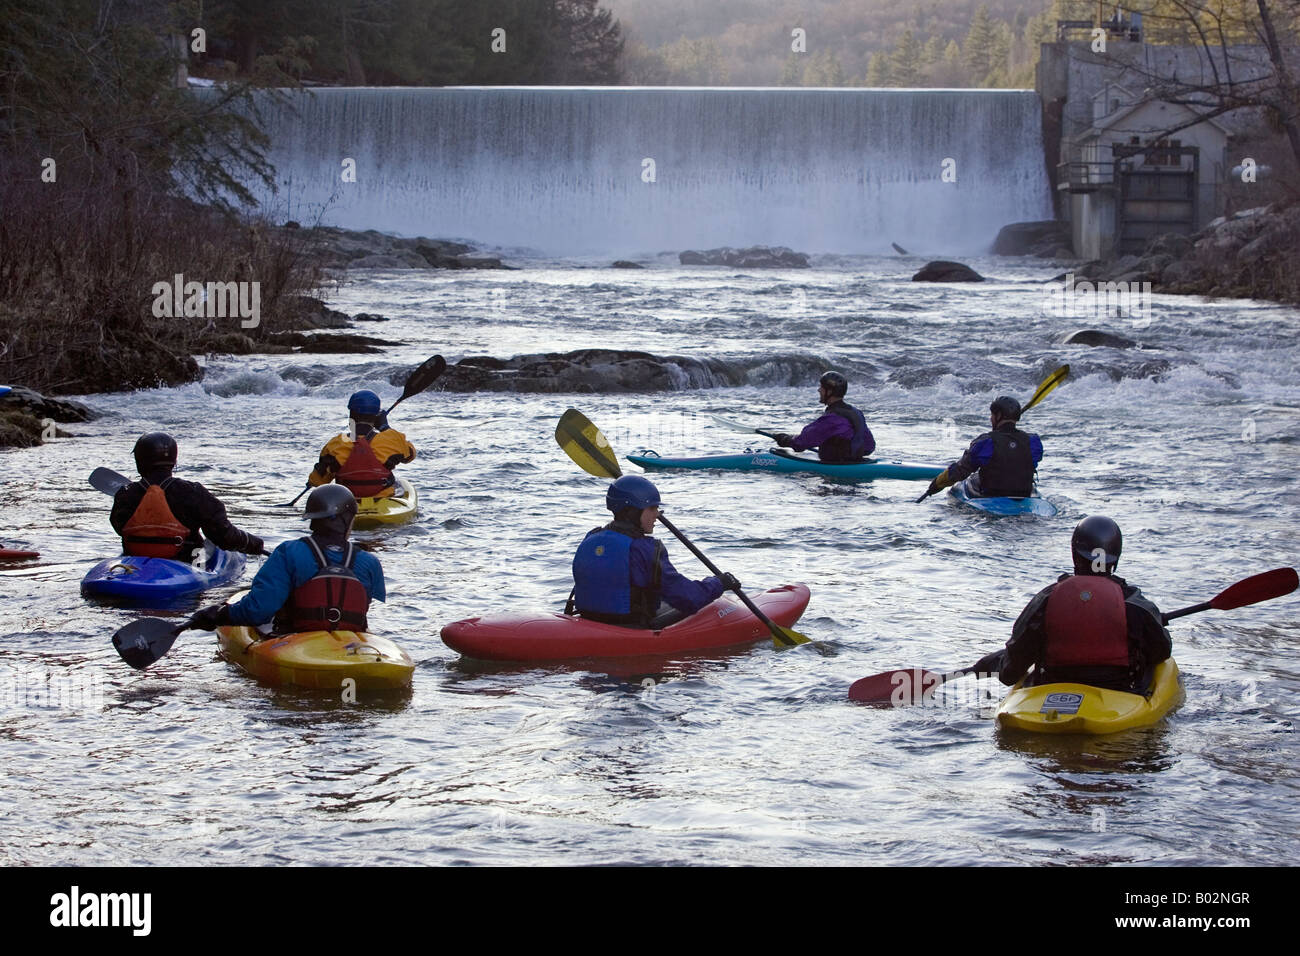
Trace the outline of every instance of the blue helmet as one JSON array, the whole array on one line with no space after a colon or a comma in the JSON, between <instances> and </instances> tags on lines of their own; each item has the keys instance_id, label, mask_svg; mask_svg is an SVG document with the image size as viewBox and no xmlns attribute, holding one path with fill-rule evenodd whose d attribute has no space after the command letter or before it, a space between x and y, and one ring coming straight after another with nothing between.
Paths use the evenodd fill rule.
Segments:
<instances>
[{"instance_id":1,"label":"blue helmet","mask_svg":"<svg viewBox=\"0 0 1300 956\"><path fill-rule=\"evenodd\" d=\"M381 400L375 392L368 390L363 390L354 393L349 399L347 407L350 413L363 415L378 416L381 411Z\"/></svg>"},{"instance_id":2,"label":"blue helmet","mask_svg":"<svg viewBox=\"0 0 1300 956\"><path fill-rule=\"evenodd\" d=\"M605 507L616 515L625 508L643 509L659 505L661 500L658 490L648 479L637 475L626 475L619 478L608 488Z\"/></svg>"}]
</instances>

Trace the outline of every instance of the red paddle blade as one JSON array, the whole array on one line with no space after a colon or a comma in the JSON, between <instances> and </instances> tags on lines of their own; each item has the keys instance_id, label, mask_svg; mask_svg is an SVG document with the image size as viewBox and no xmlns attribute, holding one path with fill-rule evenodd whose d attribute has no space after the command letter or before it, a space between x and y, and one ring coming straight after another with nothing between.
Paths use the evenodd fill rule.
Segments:
<instances>
[{"instance_id":1,"label":"red paddle blade","mask_svg":"<svg viewBox=\"0 0 1300 956\"><path fill-rule=\"evenodd\" d=\"M1226 589L1209 602L1212 608L1220 610L1232 609L1276 598L1295 591L1300 583L1295 568L1285 567L1262 573L1240 581Z\"/></svg>"},{"instance_id":2,"label":"red paddle blade","mask_svg":"<svg viewBox=\"0 0 1300 956\"><path fill-rule=\"evenodd\" d=\"M944 679L945 675L916 668L890 671L860 679L852 684L849 691L849 700L854 702L895 706L906 706L923 702Z\"/></svg>"}]
</instances>

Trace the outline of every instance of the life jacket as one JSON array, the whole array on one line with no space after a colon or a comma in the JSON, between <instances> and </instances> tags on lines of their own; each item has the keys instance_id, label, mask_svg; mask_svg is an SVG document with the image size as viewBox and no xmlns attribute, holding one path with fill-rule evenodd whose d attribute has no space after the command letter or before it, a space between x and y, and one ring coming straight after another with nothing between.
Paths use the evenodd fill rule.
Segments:
<instances>
[{"instance_id":1,"label":"life jacket","mask_svg":"<svg viewBox=\"0 0 1300 956\"><path fill-rule=\"evenodd\" d=\"M355 546L349 541L341 564L332 563L313 536L299 539L311 549L319 569L313 577L293 591L287 609L286 628L294 632L347 630L354 631L366 631L370 598L364 585L352 570L355 558Z\"/></svg>"},{"instance_id":2,"label":"life jacket","mask_svg":"<svg viewBox=\"0 0 1300 956\"><path fill-rule=\"evenodd\" d=\"M849 439L836 437L823 442L819 447L819 456L822 461L833 462L847 462L860 460L875 450L874 438L866 424L863 412L839 399L826 407L827 412L838 415L846 419L853 428L853 436Z\"/></svg>"},{"instance_id":3,"label":"life jacket","mask_svg":"<svg viewBox=\"0 0 1300 956\"><path fill-rule=\"evenodd\" d=\"M175 559L186 549L186 542L193 534L192 530L180 522L172 512L166 498L165 489L173 479L168 478L159 484L151 484L142 478L142 483L146 485L144 496L122 529L123 549L126 555Z\"/></svg>"},{"instance_id":4,"label":"life jacket","mask_svg":"<svg viewBox=\"0 0 1300 956\"><path fill-rule=\"evenodd\" d=\"M348 488L357 498L374 497L394 485L395 481L393 474L376 456L368 438L358 434L354 440L351 452L335 477L336 482Z\"/></svg>"},{"instance_id":5,"label":"life jacket","mask_svg":"<svg viewBox=\"0 0 1300 956\"><path fill-rule=\"evenodd\" d=\"M579 614L585 618L631 627L643 627L649 624L658 610L661 579L662 542L656 541L651 584L646 588L633 586L631 579L631 547L633 536L619 528L616 522L589 533L577 550L572 564L575 583L573 603Z\"/></svg>"},{"instance_id":6,"label":"life jacket","mask_svg":"<svg viewBox=\"0 0 1300 956\"><path fill-rule=\"evenodd\" d=\"M1123 590L1118 583L1106 576L1092 575L1073 575L1056 584L1047 602L1045 618L1045 638L1042 662L1047 669L1065 667L1108 667L1129 668L1130 660L1126 607Z\"/></svg>"},{"instance_id":7,"label":"life jacket","mask_svg":"<svg viewBox=\"0 0 1300 956\"><path fill-rule=\"evenodd\" d=\"M979 469L980 495L987 497L1027 497L1033 493L1033 480L1035 468L1029 434L1014 428L1007 429L1000 427L988 433L994 447L991 462Z\"/></svg>"}]
</instances>

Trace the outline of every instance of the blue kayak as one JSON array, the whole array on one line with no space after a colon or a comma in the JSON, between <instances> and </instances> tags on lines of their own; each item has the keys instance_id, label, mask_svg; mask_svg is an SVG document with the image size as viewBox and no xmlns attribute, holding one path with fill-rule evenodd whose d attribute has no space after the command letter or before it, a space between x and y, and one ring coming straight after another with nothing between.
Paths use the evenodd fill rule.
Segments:
<instances>
[{"instance_id":1,"label":"blue kayak","mask_svg":"<svg viewBox=\"0 0 1300 956\"><path fill-rule=\"evenodd\" d=\"M124 598L142 602L163 602L196 594L210 588L235 581L243 572L246 559L244 554L217 549L209 543L205 545L207 557L206 565L201 570L183 562L168 559L125 555L99 562L83 578L81 586L83 595Z\"/></svg>"},{"instance_id":2,"label":"blue kayak","mask_svg":"<svg viewBox=\"0 0 1300 956\"><path fill-rule=\"evenodd\" d=\"M839 464L824 463L813 457L806 457L780 449L773 450L734 455L688 458L674 458L662 457L653 452L626 456L628 460L646 469L676 469L787 472L807 472L848 480L898 479L930 481L944 469L940 466L936 466L875 459L866 459L860 462Z\"/></svg>"},{"instance_id":3,"label":"blue kayak","mask_svg":"<svg viewBox=\"0 0 1300 956\"><path fill-rule=\"evenodd\" d=\"M1056 515L1059 511L1051 502L1037 494L1024 498L996 497L978 497L970 495L964 481L951 486L950 494L964 505L994 515L1012 515L1029 514L1048 517Z\"/></svg>"}]
</instances>

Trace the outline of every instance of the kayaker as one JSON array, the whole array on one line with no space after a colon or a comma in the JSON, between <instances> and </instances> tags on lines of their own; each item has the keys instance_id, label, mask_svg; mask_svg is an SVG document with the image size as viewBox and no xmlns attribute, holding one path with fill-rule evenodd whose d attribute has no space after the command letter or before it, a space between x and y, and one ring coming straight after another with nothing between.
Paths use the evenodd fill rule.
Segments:
<instances>
[{"instance_id":1,"label":"kayaker","mask_svg":"<svg viewBox=\"0 0 1300 956\"><path fill-rule=\"evenodd\" d=\"M276 634L321 630L367 631L367 614L371 600L385 601L386 595L382 566L376 557L355 547L348 539L357 511L356 496L340 485L328 485L314 490L307 499L303 517L310 520L311 536L281 543L255 576L249 593L236 604L205 607L192 616L193 626L209 630L228 625L259 626L273 621Z\"/></svg>"},{"instance_id":2,"label":"kayaker","mask_svg":"<svg viewBox=\"0 0 1300 956\"><path fill-rule=\"evenodd\" d=\"M1044 452L1039 435L1024 432L1016 427L1021 414L1021 405L1014 397L1000 396L990 404L991 431L982 434L972 441L962 457L933 479L926 493L932 495L953 484L964 480L970 497L1003 497L1024 498L1033 494L1035 472Z\"/></svg>"},{"instance_id":3,"label":"kayaker","mask_svg":"<svg viewBox=\"0 0 1300 956\"><path fill-rule=\"evenodd\" d=\"M399 463L408 463L416 458L416 450L403 434L389 426L378 395L369 389L353 393L347 405L351 423L350 434L340 434L331 439L321 451L319 460L308 477L308 485L315 487L334 481L348 488L358 498L391 496L394 492L395 480L393 470Z\"/></svg>"},{"instance_id":4,"label":"kayaker","mask_svg":"<svg viewBox=\"0 0 1300 956\"><path fill-rule=\"evenodd\" d=\"M178 447L173 437L156 431L140 436L132 451L141 480L125 485L116 492L110 514L110 524L122 538L123 553L129 555L166 558L190 563L198 550L202 548L205 533L219 549L250 554L264 554L263 539L236 527L230 522L224 505L200 484L172 476L178 457Z\"/></svg>"},{"instance_id":5,"label":"kayaker","mask_svg":"<svg viewBox=\"0 0 1300 956\"><path fill-rule=\"evenodd\" d=\"M985 656L971 669L981 673L996 673L1003 684L1012 685L1034 668L1032 684L1071 682L1124 691L1145 692L1155 666L1172 655L1171 639L1157 607L1114 572L1122 550L1122 532L1116 523L1107 516L1093 515L1081 520L1074 530L1071 543L1075 573L1065 575L1033 597L1014 624L1012 635L1004 649Z\"/></svg>"},{"instance_id":6,"label":"kayaker","mask_svg":"<svg viewBox=\"0 0 1300 956\"><path fill-rule=\"evenodd\" d=\"M574 589L565 613L577 613L584 618L631 627L661 626L694 613L740 583L730 574L693 581L677 572L667 557L665 545L652 536L661 501L657 487L645 477L630 475L618 478L607 490L606 508L614 514L614 521L588 533L573 559ZM670 607L661 609L661 600Z\"/></svg>"},{"instance_id":7,"label":"kayaker","mask_svg":"<svg viewBox=\"0 0 1300 956\"><path fill-rule=\"evenodd\" d=\"M784 433L773 436L778 445L801 452L816 447L821 461L831 463L859 462L874 451L876 442L866 423L862 412L844 401L849 383L844 375L835 371L826 371L819 380L818 401L826 406L826 412L807 426L796 436Z\"/></svg>"}]
</instances>

